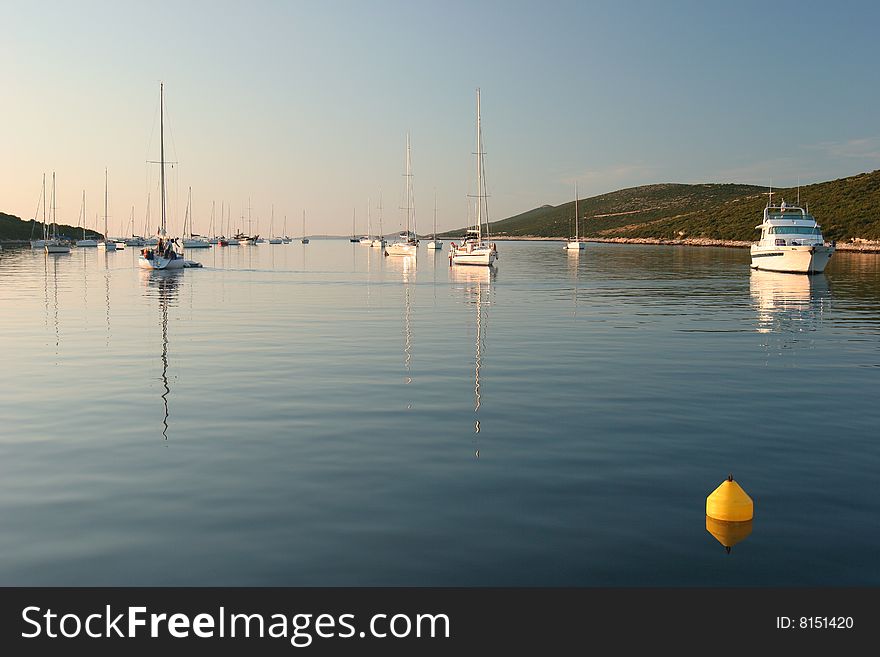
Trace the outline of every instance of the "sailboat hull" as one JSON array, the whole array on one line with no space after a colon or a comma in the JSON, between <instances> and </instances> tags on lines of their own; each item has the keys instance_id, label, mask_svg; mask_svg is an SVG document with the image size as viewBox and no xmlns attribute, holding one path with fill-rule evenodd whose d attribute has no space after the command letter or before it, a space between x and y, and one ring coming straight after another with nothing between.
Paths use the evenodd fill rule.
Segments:
<instances>
[{"instance_id":1,"label":"sailboat hull","mask_svg":"<svg viewBox=\"0 0 880 657\"><path fill-rule=\"evenodd\" d=\"M70 253L70 246L63 244L55 244L47 243L45 247L45 252L51 254L55 254Z\"/></svg>"},{"instance_id":2,"label":"sailboat hull","mask_svg":"<svg viewBox=\"0 0 880 657\"><path fill-rule=\"evenodd\" d=\"M117 250L117 245L112 242L98 242L98 248L103 249L107 251L113 251Z\"/></svg>"},{"instance_id":3,"label":"sailboat hull","mask_svg":"<svg viewBox=\"0 0 880 657\"><path fill-rule=\"evenodd\" d=\"M469 249L455 249L450 255L451 264L458 265L465 265L488 266L493 264L497 258L497 252L489 246L484 248Z\"/></svg>"},{"instance_id":4,"label":"sailboat hull","mask_svg":"<svg viewBox=\"0 0 880 657\"><path fill-rule=\"evenodd\" d=\"M76 242L76 247L97 247L98 243L97 240L91 239L83 239Z\"/></svg>"},{"instance_id":5,"label":"sailboat hull","mask_svg":"<svg viewBox=\"0 0 880 657\"><path fill-rule=\"evenodd\" d=\"M578 241L571 241L566 244L565 249L568 250L572 250L577 251L585 249L585 243Z\"/></svg>"},{"instance_id":6,"label":"sailboat hull","mask_svg":"<svg viewBox=\"0 0 880 657\"><path fill-rule=\"evenodd\" d=\"M406 244L394 243L386 247L385 256L415 256L417 253L417 245L413 244Z\"/></svg>"},{"instance_id":7,"label":"sailboat hull","mask_svg":"<svg viewBox=\"0 0 880 657\"><path fill-rule=\"evenodd\" d=\"M150 259L145 258L141 256L138 261L139 267L148 270L172 270L185 268L185 260L182 258L177 258L171 259L155 256Z\"/></svg>"}]
</instances>

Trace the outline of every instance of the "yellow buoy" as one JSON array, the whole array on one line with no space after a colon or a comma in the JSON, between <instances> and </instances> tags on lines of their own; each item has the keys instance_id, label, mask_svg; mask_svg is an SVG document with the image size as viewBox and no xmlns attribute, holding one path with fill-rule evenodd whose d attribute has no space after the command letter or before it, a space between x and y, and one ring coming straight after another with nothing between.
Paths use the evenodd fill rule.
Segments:
<instances>
[{"instance_id":1,"label":"yellow buoy","mask_svg":"<svg viewBox=\"0 0 880 657\"><path fill-rule=\"evenodd\" d=\"M733 479L731 474L706 499L706 516L718 520L730 522L743 522L753 520L753 501Z\"/></svg>"}]
</instances>

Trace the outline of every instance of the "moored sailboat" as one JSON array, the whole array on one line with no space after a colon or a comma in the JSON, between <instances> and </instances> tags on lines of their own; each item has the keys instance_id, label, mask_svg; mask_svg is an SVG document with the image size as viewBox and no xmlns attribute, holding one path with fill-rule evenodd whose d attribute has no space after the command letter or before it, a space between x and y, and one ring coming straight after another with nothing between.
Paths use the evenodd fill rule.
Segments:
<instances>
[{"instance_id":1,"label":"moored sailboat","mask_svg":"<svg viewBox=\"0 0 880 657\"><path fill-rule=\"evenodd\" d=\"M117 248L116 242L110 239L108 235L108 173L105 167L105 192L104 215L104 233L101 240L98 243L98 248L107 251L115 251Z\"/></svg>"},{"instance_id":2,"label":"moored sailboat","mask_svg":"<svg viewBox=\"0 0 880 657\"><path fill-rule=\"evenodd\" d=\"M86 215L86 194L84 189L82 199L82 204L80 218L80 224L83 234L83 238L75 242L77 247L97 247L98 241L95 239L86 237L85 219Z\"/></svg>"},{"instance_id":3,"label":"moored sailboat","mask_svg":"<svg viewBox=\"0 0 880 657\"><path fill-rule=\"evenodd\" d=\"M480 88L476 93L477 102L476 113L476 122L477 160L476 175L477 183L475 225L467 230L466 236L461 245L451 242L450 264L457 265L478 265L487 266L492 265L498 256L495 244L488 241L489 235L489 225L486 186L484 171L480 97ZM483 225L485 217L485 229Z\"/></svg>"},{"instance_id":4,"label":"moored sailboat","mask_svg":"<svg viewBox=\"0 0 880 657\"><path fill-rule=\"evenodd\" d=\"M57 224L55 198L55 174L53 171L52 188L52 225L51 236L45 241L45 252L51 254L55 254L70 253L70 248L68 241L58 237L57 232Z\"/></svg>"},{"instance_id":5,"label":"moored sailboat","mask_svg":"<svg viewBox=\"0 0 880 657\"><path fill-rule=\"evenodd\" d=\"M442 241L437 239L436 221L437 211L437 205L436 192L435 190L434 199L433 228L433 239L427 243L426 248L431 250L435 250L442 249L443 245Z\"/></svg>"},{"instance_id":6,"label":"moored sailboat","mask_svg":"<svg viewBox=\"0 0 880 657\"><path fill-rule=\"evenodd\" d=\"M585 249L585 241L579 235L578 197L577 188L577 182L575 185L575 204L574 208L575 214L575 236L566 243L565 249L578 251Z\"/></svg>"},{"instance_id":7,"label":"moored sailboat","mask_svg":"<svg viewBox=\"0 0 880 657\"><path fill-rule=\"evenodd\" d=\"M183 248L211 248L210 242L202 236L193 232L192 226L193 222L191 206L191 187L188 188L188 199L184 222ZM189 228L189 232L187 235L187 225Z\"/></svg>"},{"instance_id":8,"label":"moored sailboat","mask_svg":"<svg viewBox=\"0 0 880 657\"><path fill-rule=\"evenodd\" d=\"M406 136L405 172L404 176L406 181L405 190L405 228L400 233L397 240L386 247L385 256L416 256L419 241L414 229L415 220L414 211L414 197L413 192L410 136L408 132Z\"/></svg>"}]
</instances>

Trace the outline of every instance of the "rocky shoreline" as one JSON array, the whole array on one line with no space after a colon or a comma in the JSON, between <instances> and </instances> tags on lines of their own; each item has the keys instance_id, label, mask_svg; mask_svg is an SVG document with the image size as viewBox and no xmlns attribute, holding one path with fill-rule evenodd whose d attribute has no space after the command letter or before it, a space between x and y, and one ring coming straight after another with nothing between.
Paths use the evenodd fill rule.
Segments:
<instances>
[{"instance_id":1,"label":"rocky shoreline","mask_svg":"<svg viewBox=\"0 0 880 657\"><path fill-rule=\"evenodd\" d=\"M672 245L677 246L700 246L734 248L747 248L753 243L748 241L699 238L666 239L662 238L605 238L589 237L585 239L589 242L628 244ZM835 245L838 251L873 253L880 253L880 241L863 240L858 238L849 242L840 242ZM531 236L497 236L494 241L548 241L565 242L567 238Z\"/></svg>"}]
</instances>

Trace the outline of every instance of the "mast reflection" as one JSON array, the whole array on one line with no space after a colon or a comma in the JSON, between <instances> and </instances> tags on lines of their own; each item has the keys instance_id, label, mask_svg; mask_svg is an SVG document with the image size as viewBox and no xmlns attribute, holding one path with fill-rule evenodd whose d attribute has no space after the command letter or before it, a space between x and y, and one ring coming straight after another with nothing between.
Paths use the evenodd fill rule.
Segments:
<instances>
[{"instance_id":1,"label":"mast reflection","mask_svg":"<svg viewBox=\"0 0 880 657\"><path fill-rule=\"evenodd\" d=\"M481 381L481 372L484 362L484 353L486 349L486 338L488 331L488 308L491 304L491 282L497 277L497 269L490 267L459 267L449 267L450 277L453 283L462 284L456 288L464 290L464 303L473 305L475 314L474 370L474 413L473 417L475 442L477 436L481 431L480 411L483 404L483 393ZM475 458L480 459L480 452L479 445L475 445L474 452Z\"/></svg>"},{"instance_id":2,"label":"mast reflection","mask_svg":"<svg viewBox=\"0 0 880 657\"><path fill-rule=\"evenodd\" d=\"M169 406L170 386L168 374L169 361L168 352L168 307L178 297L179 275L181 270L141 270L142 283L146 286L148 295L157 294L160 313L160 322L162 337L161 359L162 367L161 380L163 391L160 396L163 404L163 427L162 431L163 439L167 441L170 415Z\"/></svg>"}]
</instances>

